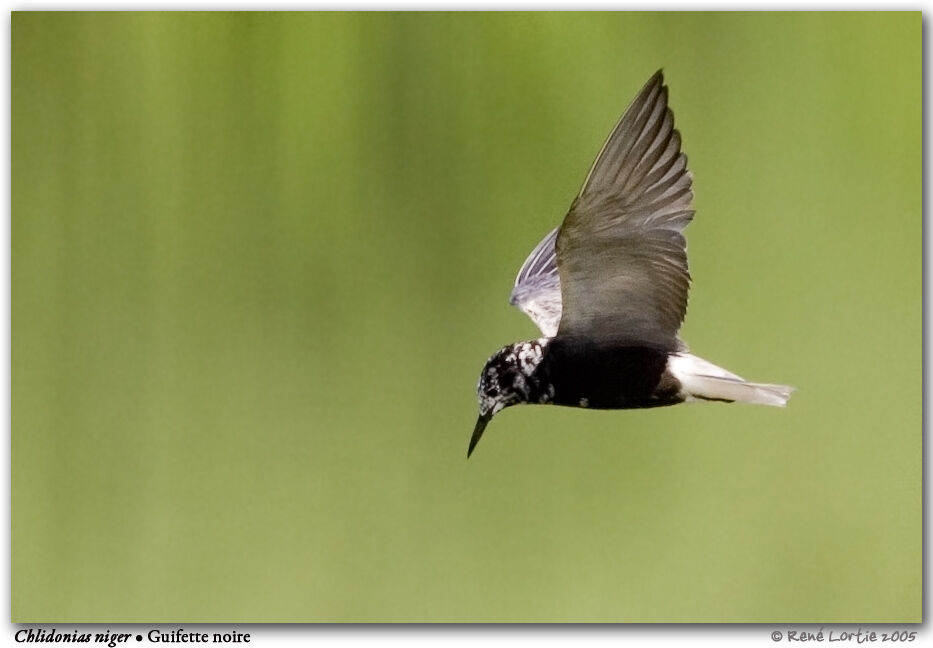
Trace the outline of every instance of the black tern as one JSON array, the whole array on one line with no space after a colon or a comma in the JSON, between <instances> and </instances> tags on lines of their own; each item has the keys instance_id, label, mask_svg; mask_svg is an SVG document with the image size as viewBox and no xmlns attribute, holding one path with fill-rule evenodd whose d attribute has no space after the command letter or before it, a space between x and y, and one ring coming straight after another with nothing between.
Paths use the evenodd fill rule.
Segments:
<instances>
[{"instance_id":1,"label":"black tern","mask_svg":"<svg viewBox=\"0 0 933 648\"><path fill-rule=\"evenodd\" d=\"M508 345L494 354L485 365L478 384L479 415L467 452L469 458L492 417L504 408L519 404L549 404L598 409L650 408L700 400L785 406L794 388L782 385L753 383L692 354L677 335L686 312L690 279L683 231L692 219L692 179L668 102L668 89L659 70L645 85L610 133L560 227L547 234L520 267L510 299L542 330L543 338Z\"/></svg>"}]
</instances>

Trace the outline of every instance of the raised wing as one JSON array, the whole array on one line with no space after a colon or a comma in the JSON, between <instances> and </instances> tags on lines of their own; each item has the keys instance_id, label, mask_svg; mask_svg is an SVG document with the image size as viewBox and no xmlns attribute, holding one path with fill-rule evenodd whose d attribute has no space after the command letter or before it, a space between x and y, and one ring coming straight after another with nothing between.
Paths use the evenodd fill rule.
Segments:
<instances>
[{"instance_id":1,"label":"raised wing","mask_svg":"<svg viewBox=\"0 0 933 648\"><path fill-rule=\"evenodd\" d=\"M660 70L645 85L608 137L561 227L556 242L563 309L558 335L576 338L600 345L639 345L671 350L678 348L677 333L686 311L689 278L685 239L681 233L692 218L692 178L686 167L679 133L674 128L673 115L667 104L668 92Z\"/></svg>"},{"instance_id":2,"label":"raised wing","mask_svg":"<svg viewBox=\"0 0 933 648\"><path fill-rule=\"evenodd\" d=\"M510 303L517 306L531 318L546 337L553 337L557 332L561 316L561 294L555 247L558 230L555 228L536 246L520 268L510 298Z\"/></svg>"}]
</instances>

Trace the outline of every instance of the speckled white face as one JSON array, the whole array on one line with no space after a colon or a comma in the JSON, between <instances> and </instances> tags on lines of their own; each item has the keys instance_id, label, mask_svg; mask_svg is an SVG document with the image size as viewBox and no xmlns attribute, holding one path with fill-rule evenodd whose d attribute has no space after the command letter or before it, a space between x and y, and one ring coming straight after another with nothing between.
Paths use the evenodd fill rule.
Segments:
<instances>
[{"instance_id":1,"label":"speckled white face","mask_svg":"<svg viewBox=\"0 0 933 648\"><path fill-rule=\"evenodd\" d=\"M520 343L514 352L517 356L518 365L521 372L526 375L531 375L540 363L543 356L543 349L541 344L537 341Z\"/></svg>"},{"instance_id":2,"label":"speckled white face","mask_svg":"<svg viewBox=\"0 0 933 648\"><path fill-rule=\"evenodd\" d=\"M481 414L492 416L508 406L523 402L529 402L532 395L528 379L534 372L542 360L548 339L544 338L537 340L517 343L503 348L489 359L480 378L477 391ZM535 400L542 403L551 401L547 393Z\"/></svg>"}]
</instances>

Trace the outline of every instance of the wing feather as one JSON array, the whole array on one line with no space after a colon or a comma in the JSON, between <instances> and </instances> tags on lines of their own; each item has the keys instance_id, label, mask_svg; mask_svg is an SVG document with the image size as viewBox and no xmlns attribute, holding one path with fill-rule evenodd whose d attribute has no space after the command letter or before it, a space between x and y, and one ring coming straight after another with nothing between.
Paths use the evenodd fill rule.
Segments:
<instances>
[{"instance_id":1,"label":"wing feather","mask_svg":"<svg viewBox=\"0 0 933 648\"><path fill-rule=\"evenodd\" d=\"M686 311L690 279L683 230L692 219L692 179L668 102L668 91L660 71L649 80L615 126L587 176L556 237L556 265L559 269L562 309L558 335L584 339L596 344L645 345L674 350L680 346L676 336Z\"/></svg>"},{"instance_id":2,"label":"wing feather","mask_svg":"<svg viewBox=\"0 0 933 648\"><path fill-rule=\"evenodd\" d=\"M558 229L556 228L544 237L532 251L519 270L510 299L510 303L517 306L531 318L546 337L553 337L557 331L561 315L561 299L560 280L557 264L555 245Z\"/></svg>"}]
</instances>

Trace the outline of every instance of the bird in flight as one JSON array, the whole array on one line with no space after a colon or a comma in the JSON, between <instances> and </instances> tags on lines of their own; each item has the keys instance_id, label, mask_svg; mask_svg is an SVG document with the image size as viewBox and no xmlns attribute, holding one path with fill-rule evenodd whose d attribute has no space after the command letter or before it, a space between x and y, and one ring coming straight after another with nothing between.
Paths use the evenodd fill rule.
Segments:
<instances>
[{"instance_id":1,"label":"bird in flight","mask_svg":"<svg viewBox=\"0 0 933 648\"><path fill-rule=\"evenodd\" d=\"M598 409L650 408L700 400L784 406L794 388L782 385L753 383L692 354L677 336L687 308L689 276L683 231L692 219L692 179L668 102L668 91L660 69L644 86L609 135L563 221L535 247L518 272L509 302L528 314L544 335L539 339L511 344L497 351L485 364L478 384L479 416L467 450L470 457L491 418L504 408L519 404L549 404Z\"/></svg>"}]
</instances>

